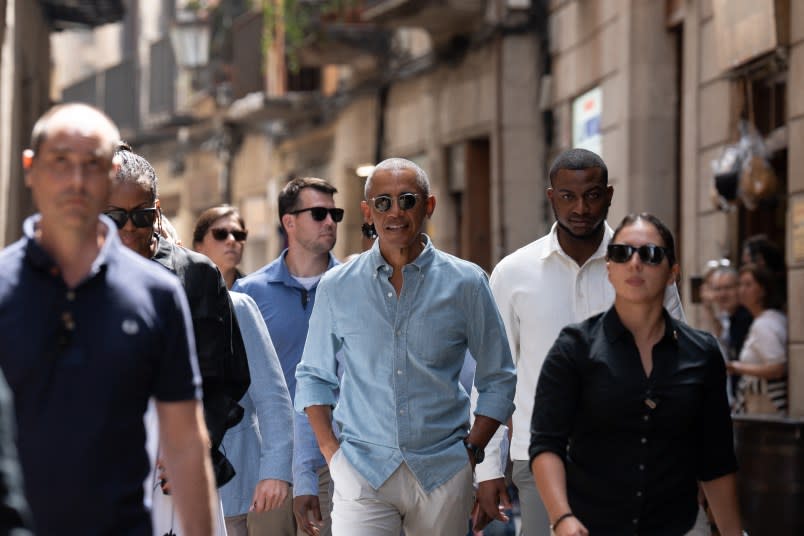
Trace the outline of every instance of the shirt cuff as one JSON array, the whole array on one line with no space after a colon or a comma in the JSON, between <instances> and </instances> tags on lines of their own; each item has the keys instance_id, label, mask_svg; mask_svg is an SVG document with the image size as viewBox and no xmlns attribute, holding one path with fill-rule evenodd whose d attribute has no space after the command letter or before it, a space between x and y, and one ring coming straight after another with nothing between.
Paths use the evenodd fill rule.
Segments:
<instances>
[{"instance_id":1,"label":"shirt cuff","mask_svg":"<svg viewBox=\"0 0 804 536\"><path fill-rule=\"evenodd\" d=\"M483 392L478 395L477 407L475 411L475 415L482 415L498 421L503 424L507 422L514 410L514 404L510 398L495 393Z\"/></svg>"},{"instance_id":2,"label":"shirt cuff","mask_svg":"<svg viewBox=\"0 0 804 536\"><path fill-rule=\"evenodd\" d=\"M507 425L501 425L497 430L489 442L485 449L485 458L483 462L476 465L475 469L476 481L481 482L502 478L504 479L508 456L508 443L507 439L508 429Z\"/></svg>"},{"instance_id":3,"label":"shirt cuff","mask_svg":"<svg viewBox=\"0 0 804 536\"><path fill-rule=\"evenodd\" d=\"M305 469L305 470L294 473L293 492L293 497L308 495L318 496L318 477L317 472Z\"/></svg>"},{"instance_id":4,"label":"shirt cuff","mask_svg":"<svg viewBox=\"0 0 804 536\"><path fill-rule=\"evenodd\" d=\"M270 457L269 459L260 459L260 469L258 475L259 480L272 479L285 481L289 483L293 483L292 471L288 463L284 463L274 457Z\"/></svg>"},{"instance_id":5,"label":"shirt cuff","mask_svg":"<svg viewBox=\"0 0 804 536\"><path fill-rule=\"evenodd\" d=\"M294 403L294 407L297 412L304 414L305 408L312 406L321 405L334 407L336 403L336 396L331 385L325 382L320 381L308 378L299 378L298 372L304 366L301 363L297 369L297 383Z\"/></svg>"}]
</instances>

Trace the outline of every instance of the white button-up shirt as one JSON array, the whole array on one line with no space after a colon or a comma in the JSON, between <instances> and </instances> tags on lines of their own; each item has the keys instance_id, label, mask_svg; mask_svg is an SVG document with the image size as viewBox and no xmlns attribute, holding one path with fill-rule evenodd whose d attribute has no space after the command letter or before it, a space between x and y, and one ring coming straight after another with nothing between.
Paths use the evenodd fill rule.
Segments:
<instances>
[{"instance_id":1,"label":"white button-up shirt","mask_svg":"<svg viewBox=\"0 0 804 536\"><path fill-rule=\"evenodd\" d=\"M510 452L512 460L528 460L528 449L530 441L530 425L537 382L544 359L560 332L566 325L579 322L593 315L607 310L614 302L615 292L608 278L605 256L607 246L613 235L611 227L605 222L604 237L595 253L581 266L563 251L558 241L557 224L553 225L549 234L517 250L500 261L491 275L490 285L505 325L517 376L514 413L512 418L513 430ZM490 462L477 465L478 480L483 481L502 476L499 465L500 453L501 434L499 430L486 449L486 458ZM685 320L676 285L667 288L664 305L673 317Z\"/></svg>"}]
</instances>

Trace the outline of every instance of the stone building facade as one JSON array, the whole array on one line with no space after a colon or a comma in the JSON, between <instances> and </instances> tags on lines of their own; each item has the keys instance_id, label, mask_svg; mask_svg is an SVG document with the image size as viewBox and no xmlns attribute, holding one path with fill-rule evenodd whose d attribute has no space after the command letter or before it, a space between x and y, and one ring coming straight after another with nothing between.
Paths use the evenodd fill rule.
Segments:
<instances>
[{"instance_id":1,"label":"stone building facade","mask_svg":"<svg viewBox=\"0 0 804 536\"><path fill-rule=\"evenodd\" d=\"M164 59L170 13L183 2L138 1L139 32L120 38L120 62L126 62L125 48L137 51L138 119L132 122L129 141L155 164L160 177L162 205L188 243L193 222L203 208L228 201L241 208L251 232L243 268L250 272L276 256L283 246L276 210L276 195L290 176L321 175L339 188L337 203L347 209L335 253L342 258L367 246L360 235L363 179L357 169L392 155L416 160L430 173L438 206L427 228L437 245L490 269L502 257L545 233L553 219L544 194L550 162L560 151L580 143L598 150L608 165L615 194L609 218L613 225L630 211L651 211L676 230L682 264L681 293L692 324L701 324L694 288L707 260L725 257L737 264L743 239L762 232L785 249L790 304L804 291L804 185L800 145L804 142L804 47L804 8L795 0L414 0L367 0L348 26L327 22L321 29L328 42L303 44L298 53L301 75L286 70L281 50L254 51L262 23L258 13L237 12L224 85L193 92L189 74ZM739 138L739 118L750 118L767 146L778 185L776 194L752 210L736 199L726 212L714 204L712 161ZM791 415L804 415L804 314L789 306ZM78 81L63 91L72 96Z\"/></svg>"}]
</instances>

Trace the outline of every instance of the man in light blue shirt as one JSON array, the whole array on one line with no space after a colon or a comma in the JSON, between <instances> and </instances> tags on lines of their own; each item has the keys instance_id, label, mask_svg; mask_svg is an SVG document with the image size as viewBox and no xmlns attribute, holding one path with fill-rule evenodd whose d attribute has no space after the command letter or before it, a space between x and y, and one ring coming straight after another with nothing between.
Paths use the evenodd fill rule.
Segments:
<instances>
[{"instance_id":1,"label":"man in light blue shirt","mask_svg":"<svg viewBox=\"0 0 804 536\"><path fill-rule=\"evenodd\" d=\"M338 264L330 252L336 243L337 224L343 217L343 209L335 208L333 196L338 191L324 179L308 178L292 179L279 194L278 205L280 220L288 239L288 247L270 264L235 282L232 290L248 294L256 302L268 328L286 380L291 399L295 396L296 384L295 371L301 357L310 317L315 301L318 282L324 272ZM307 419L297 413L294 426L293 469L293 501L292 508L298 530L311 535L329 535L329 490L331 481L327 465L319 449ZM272 534L294 534L295 527L275 529ZM293 525L293 516L289 511L291 505L284 505Z\"/></svg>"},{"instance_id":2,"label":"man in light blue shirt","mask_svg":"<svg viewBox=\"0 0 804 536\"><path fill-rule=\"evenodd\" d=\"M302 359L296 371L297 382L295 408L306 413L335 481L332 519L333 535L399 535L402 528L407 536L465 534L473 504L472 474L474 465L483 459L485 445L501 423L507 421L513 410L515 375L504 327L483 272L480 267L437 250L421 229L436 207L425 171L410 161L394 157L379 164L367 181L362 206L365 220L374 225L379 236L372 249L346 264L329 271L320 282ZM469 430L469 396L458 380L467 348L477 361L475 384L479 393L475 421ZM340 441L332 431L331 407L340 430ZM504 519L504 515L491 511L490 517Z\"/></svg>"}]
</instances>

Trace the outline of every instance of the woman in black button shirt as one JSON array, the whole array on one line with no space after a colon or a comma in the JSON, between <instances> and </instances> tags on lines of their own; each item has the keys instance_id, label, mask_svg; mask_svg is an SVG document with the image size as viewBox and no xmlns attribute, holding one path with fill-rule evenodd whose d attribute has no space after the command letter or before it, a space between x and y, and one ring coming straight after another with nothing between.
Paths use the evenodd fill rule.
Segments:
<instances>
[{"instance_id":1,"label":"woman in black button shirt","mask_svg":"<svg viewBox=\"0 0 804 536\"><path fill-rule=\"evenodd\" d=\"M722 536L738 536L741 532L735 481L736 463L726 391L725 365L714 337L672 319L663 307L664 288L676 280L678 273L672 234L660 220L649 214L627 216L615 232L607 250L609 278L617 294L612 309L564 329L546 357L537 386L533 416L530 452L532 470L557 536L639 534L676 536L709 534L709 526L697 503L698 481L702 484Z\"/></svg>"}]
</instances>

